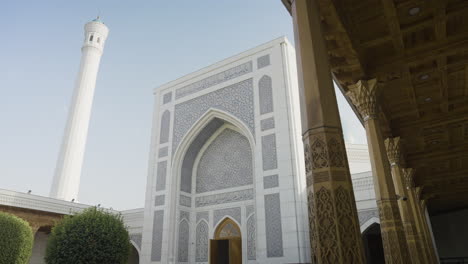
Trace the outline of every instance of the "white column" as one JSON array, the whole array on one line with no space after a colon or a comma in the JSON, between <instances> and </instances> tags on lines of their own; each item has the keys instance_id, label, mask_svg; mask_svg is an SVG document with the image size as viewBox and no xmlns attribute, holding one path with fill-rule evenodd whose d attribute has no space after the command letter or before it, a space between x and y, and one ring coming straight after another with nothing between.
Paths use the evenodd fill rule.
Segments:
<instances>
[{"instance_id":1,"label":"white column","mask_svg":"<svg viewBox=\"0 0 468 264\"><path fill-rule=\"evenodd\" d=\"M84 155L92 104L100 60L103 52L104 44L108 34L108 28L101 22L97 19L85 24L85 39L83 44L81 61L78 75L76 80L74 92L60 152L58 159L50 195L51 197L69 201L73 199L77 199L79 188L81 171Z\"/></svg>"}]
</instances>

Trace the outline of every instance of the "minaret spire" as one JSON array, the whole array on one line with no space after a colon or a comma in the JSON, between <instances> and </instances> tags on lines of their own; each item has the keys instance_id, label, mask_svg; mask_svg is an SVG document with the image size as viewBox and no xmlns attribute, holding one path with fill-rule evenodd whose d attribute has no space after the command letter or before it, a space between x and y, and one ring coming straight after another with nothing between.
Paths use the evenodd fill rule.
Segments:
<instances>
[{"instance_id":1,"label":"minaret spire","mask_svg":"<svg viewBox=\"0 0 468 264\"><path fill-rule=\"evenodd\" d=\"M74 92L68 118L52 185L50 196L54 198L70 201L77 198L79 189L81 171L84 155L93 98L99 66L105 43L109 31L106 25L100 21L98 17L85 25L85 37L82 49L82 54L79 72L76 80Z\"/></svg>"}]
</instances>

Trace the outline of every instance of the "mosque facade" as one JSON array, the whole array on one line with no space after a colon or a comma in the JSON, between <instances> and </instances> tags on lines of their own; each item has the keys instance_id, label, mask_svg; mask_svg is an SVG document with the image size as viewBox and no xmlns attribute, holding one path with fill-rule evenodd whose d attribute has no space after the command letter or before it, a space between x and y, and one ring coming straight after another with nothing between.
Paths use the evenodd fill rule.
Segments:
<instances>
[{"instance_id":1,"label":"mosque facade","mask_svg":"<svg viewBox=\"0 0 468 264\"><path fill-rule=\"evenodd\" d=\"M176 80L155 89L155 102L149 171L146 194L144 230L141 257L147 263L208 263L209 259L221 261L228 257L232 263L310 263L307 212L307 198L305 194L305 174L300 127L299 97L295 70L294 51L286 39L279 38Z\"/></svg>"}]
</instances>

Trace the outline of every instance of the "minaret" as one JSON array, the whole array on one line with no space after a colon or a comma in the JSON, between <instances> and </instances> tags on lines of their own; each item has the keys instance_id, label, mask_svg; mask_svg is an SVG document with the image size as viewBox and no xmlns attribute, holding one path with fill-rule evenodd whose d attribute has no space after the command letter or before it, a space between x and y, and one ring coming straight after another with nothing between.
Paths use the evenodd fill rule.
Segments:
<instances>
[{"instance_id":1,"label":"minaret","mask_svg":"<svg viewBox=\"0 0 468 264\"><path fill-rule=\"evenodd\" d=\"M99 17L84 25L85 32L80 65L78 75L76 80L72 102L58 159L50 195L50 197L69 201L77 198L79 188L81 171L84 155L90 117L98 70L106 39L109 31L106 25L100 21Z\"/></svg>"}]
</instances>

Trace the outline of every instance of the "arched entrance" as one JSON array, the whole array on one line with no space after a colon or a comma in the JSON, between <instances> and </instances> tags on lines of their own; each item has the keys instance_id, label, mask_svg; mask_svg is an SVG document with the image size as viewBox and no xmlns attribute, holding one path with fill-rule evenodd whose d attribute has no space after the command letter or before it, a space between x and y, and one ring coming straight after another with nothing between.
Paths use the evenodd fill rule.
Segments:
<instances>
[{"instance_id":1,"label":"arched entrance","mask_svg":"<svg viewBox=\"0 0 468 264\"><path fill-rule=\"evenodd\" d=\"M241 232L239 227L231 218L226 218L220 223L216 229L214 234L214 238L210 242L210 264L242 264L242 245Z\"/></svg>"},{"instance_id":2,"label":"arched entrance","mask_svg":"<svg viewBox=\"0 0 468 264\"><path fill-rule=\"evenodd\" d=\"M139 262L139 253L136 247L132 241L131 244L131 248L127 263L130 264L138 264Z\"/></svg>"},{"instance_id":3,"label":"arched entrance","mask_svg":"<svg viewBox=\"0 0 468 264\"><path fill-rule=\"evenodd\" d=\"M370 264L385 264L384 254L380 226L378 223L372 223L362 234L364 247L366 255L367 263Z\"/></svg>"}]
</instances>

